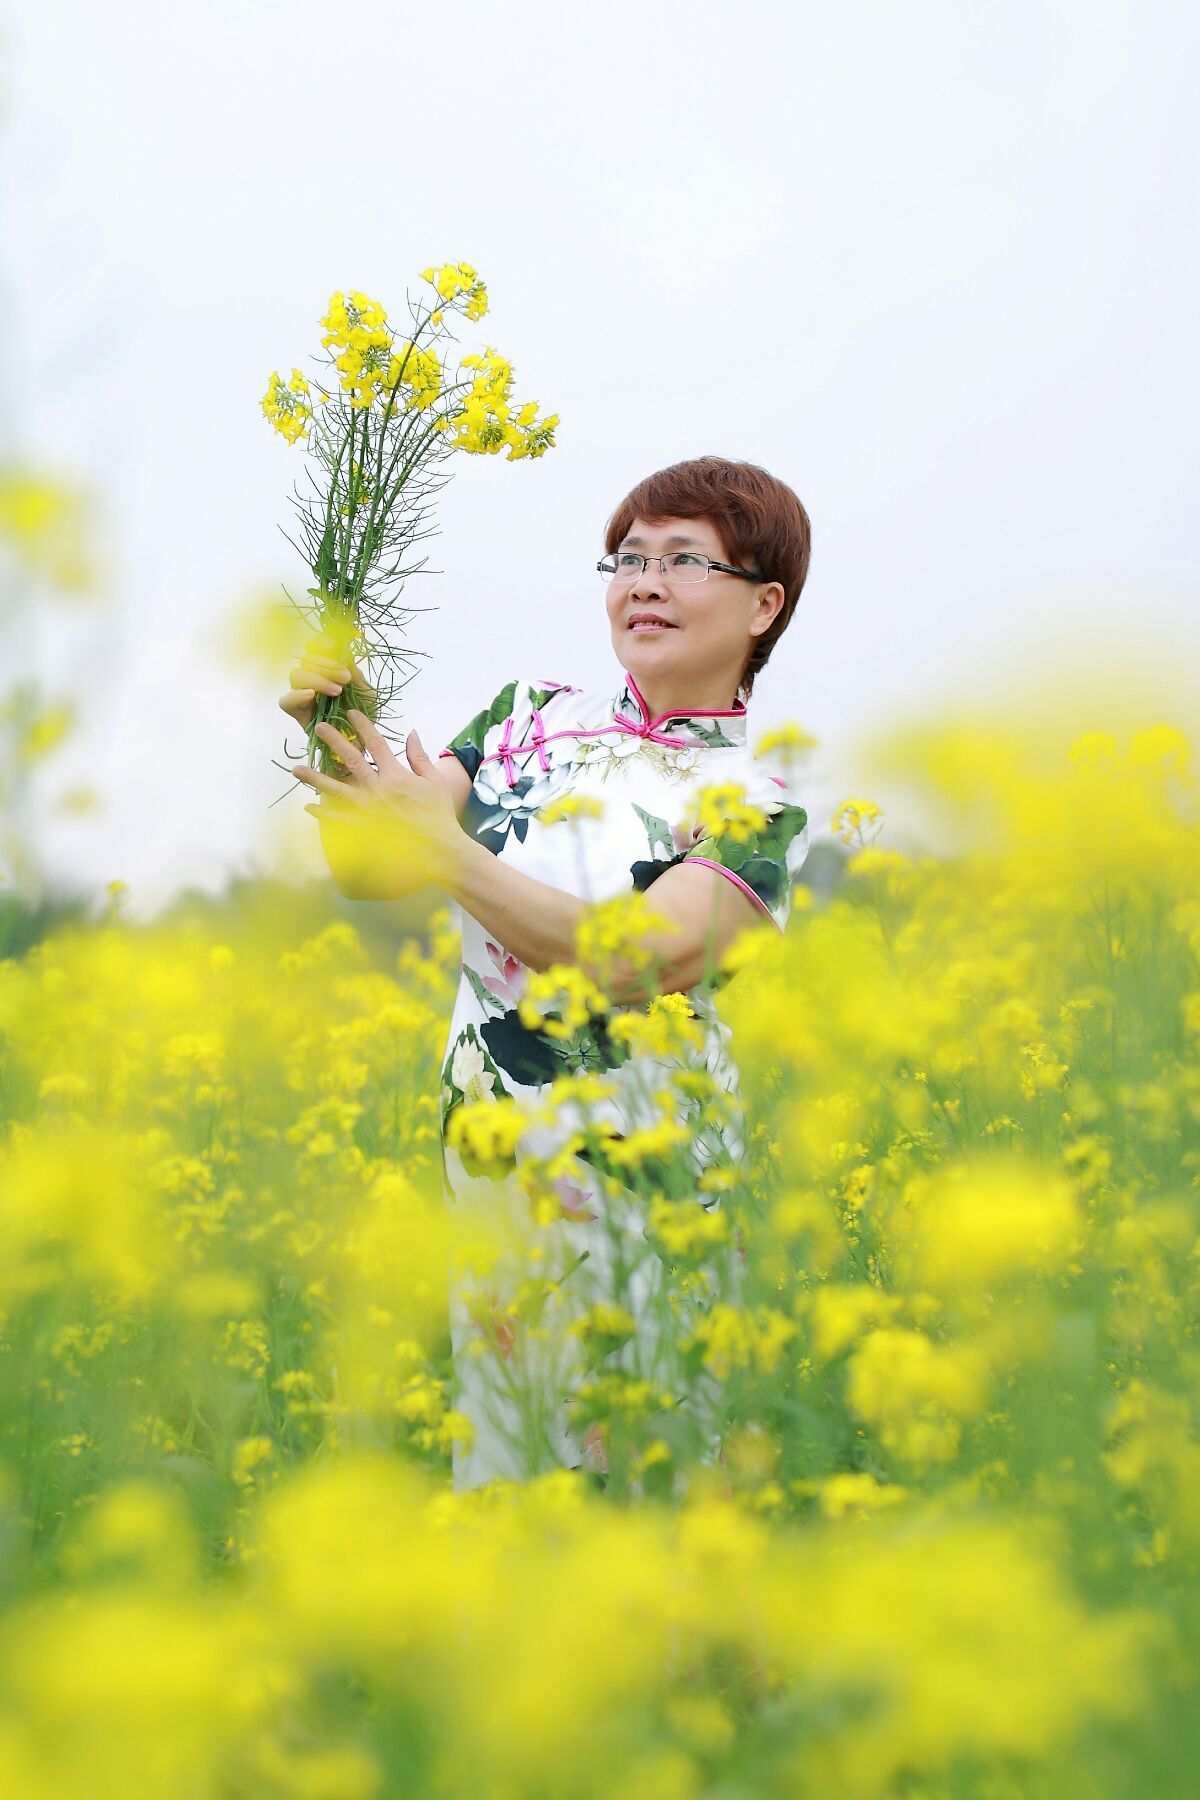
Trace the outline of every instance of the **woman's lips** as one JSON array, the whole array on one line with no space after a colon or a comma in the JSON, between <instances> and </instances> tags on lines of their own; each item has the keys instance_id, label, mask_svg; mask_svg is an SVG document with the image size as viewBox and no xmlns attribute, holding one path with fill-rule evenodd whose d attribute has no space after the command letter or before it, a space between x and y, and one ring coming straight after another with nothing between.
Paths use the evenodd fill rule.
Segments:
<instances>
[{"instance_id":1,"label":"woman's lips","mask_svg":"<svg viewBox=\"0 0 1200 1800\"><path fill-rule=\"evenodd\" d=\"M665 621L647 621L637 620L626 627L632 632L642 632L659 631L678 628Z\"/></svg>"}]
</instances>

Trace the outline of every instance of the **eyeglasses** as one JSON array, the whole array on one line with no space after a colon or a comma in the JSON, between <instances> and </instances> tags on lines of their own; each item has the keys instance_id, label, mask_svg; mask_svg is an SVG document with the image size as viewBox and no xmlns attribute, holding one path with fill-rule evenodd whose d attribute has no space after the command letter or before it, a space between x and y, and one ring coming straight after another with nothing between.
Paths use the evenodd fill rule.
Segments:
<instances>
[{"instance_id":1,"label":"eyeglasses","mask_svg":"<svg viewBox=\"0 0 1200 1800\"><path fill-rule=\"evenodd\" d=\"M625 583L639 578L650 562L658 562L664 578L676 584L692 584L705 581L713 570L755 581L765 580L764 576L709 558L701 553L678 551L662 557L648 556L628 551L622 551L605 557L595 565L604 580Z\"/></svg>"}]
</instances>

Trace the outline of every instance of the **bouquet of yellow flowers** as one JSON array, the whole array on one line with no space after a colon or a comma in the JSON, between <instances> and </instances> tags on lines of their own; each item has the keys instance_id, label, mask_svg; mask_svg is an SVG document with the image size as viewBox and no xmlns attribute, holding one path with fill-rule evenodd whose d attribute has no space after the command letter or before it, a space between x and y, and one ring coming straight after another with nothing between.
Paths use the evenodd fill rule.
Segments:
<instances>
[{"instance_id":1,"label":"bouquet of yellow flowers","mask_svg":"<svg viewBox=\"0 0 1200 1800\"><path fill-rule=\"evenodd\" d=\"M553 444L558 415L539 418L537 403L514 404L512 364L493 348L459 358L454 370L445 345L454 339L447 321L455 314L476 322L487 312L487 287L471 264L449 263L421 273L433 293L407 297L409 326L397 334L382 307L361 291L335 292L323 321L321 366L326 378L310 380L296 367L287 381L273 371L261 403L265 417L291 443L304 442L312 460L305 489L293 491L301 542L288 538L312 571L311 606L297 608L310 627L329 638L335 658L349 668L354 658L373 659L385 673L413 659L394 639L412 614L398 604L405 580L425 565L411 553L432 531L432 499L449 478L443 466L452 453L493 454L506 449L508 460L539 457ZM342 770L333 752L315 732L327 720L351 742L359 741L345 714L354 706L374 720L396 689L353 683L336 696L319 695L308 729L309 759L330 775Z\"/></svg>"}]
</instances>

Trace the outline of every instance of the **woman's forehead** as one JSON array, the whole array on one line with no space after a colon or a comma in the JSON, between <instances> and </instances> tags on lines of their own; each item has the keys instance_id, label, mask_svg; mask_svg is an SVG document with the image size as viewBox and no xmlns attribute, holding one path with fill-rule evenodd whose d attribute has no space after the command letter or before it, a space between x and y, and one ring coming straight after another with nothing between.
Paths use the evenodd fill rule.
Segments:
<instances>
[{"instance_id":1,"label":"woman's forehead","mask_svg":"<svg viewBox=\"0 0 1200 1800\"><path fill-rule=\"evenodd\" d=\"M621 542L633 548L648 549L652 547L665 549L692 547L721 549L720 538L712 522L706 518L669 518L650 521L635 517Z\"/></svg>"}]
</instances>

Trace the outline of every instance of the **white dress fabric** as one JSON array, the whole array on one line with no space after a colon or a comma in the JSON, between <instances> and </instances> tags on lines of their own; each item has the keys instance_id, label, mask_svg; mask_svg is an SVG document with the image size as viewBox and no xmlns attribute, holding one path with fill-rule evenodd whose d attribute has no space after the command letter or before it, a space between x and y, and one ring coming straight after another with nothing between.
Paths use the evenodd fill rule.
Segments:
<instances>
[{"instance_id":1,"label":"white dress fabric","mask_svg":"<svg viewBox=\"0 0 1200 1800\"><path fill-rule=\"evenodd\" d=\"M723 1106L678 1092L676 1117L687 1127L687 1142L665 1161L677 1200L680 1167L692 1182L689 1199L707 1210L720 1205L719 1182L701 1175L739 1160L744 1150L737 1072L713 997L724 975L687 992L700 1042L665 1056L636 1051L611 1037L603 1015L562 1036L522 1024L517 1009L531 971L470 916L463 914L461 974L443 1064L440 1103L446 1202L458 1218L503 1230L503 1242L455 1269L449 1298L456 1408L472 1420L473 1443L454 1452L454 1485L458 1490L559 1466L603 1466L603 1450L570 1409L580 1382L616 1371L628 1382L654 1370L659 1384L664 1258L647 1244L647 1166L622 1185L589 1156L570 1155L569 1137L583 1117L568 1104L547 1119L541 1106L556 1078L588 1070L604 1081L606 1092L589 1110L622 1137L662 1119L662 1093L684 1070L705 1071L721 1091ZM474 781L461 817L464 830L523 873L593 903L650 887L667 868L684 859L708 865L747 894L767 925L785 928L794 880L808 851L808 820L780 777L749 753L745 705L651 716L634 679L625 671L616 693L536 679L510 679L441 752L458 758ZM509 1174L471 1172L445 1138L449 1120L462 1102L500 1099L515 1098L532 1120ZM692 808L699 791L727 784L768 819L752 836L702 832ZM586 1357L573 1326L590 1306L619 1294L638 1325L633 1337L604 1351L592 1338ZM535 1206L521 1167L562 1150L549 1205ZM599 801L603 815L546 823L534 815L570 794ZM716 1442L720 1399L710 1383L710 1417L697 1419L701 1384L687 1383L693 1426ZM702 1306L704 1282L691 1283Z\"/></svg>"}]
</instances>

